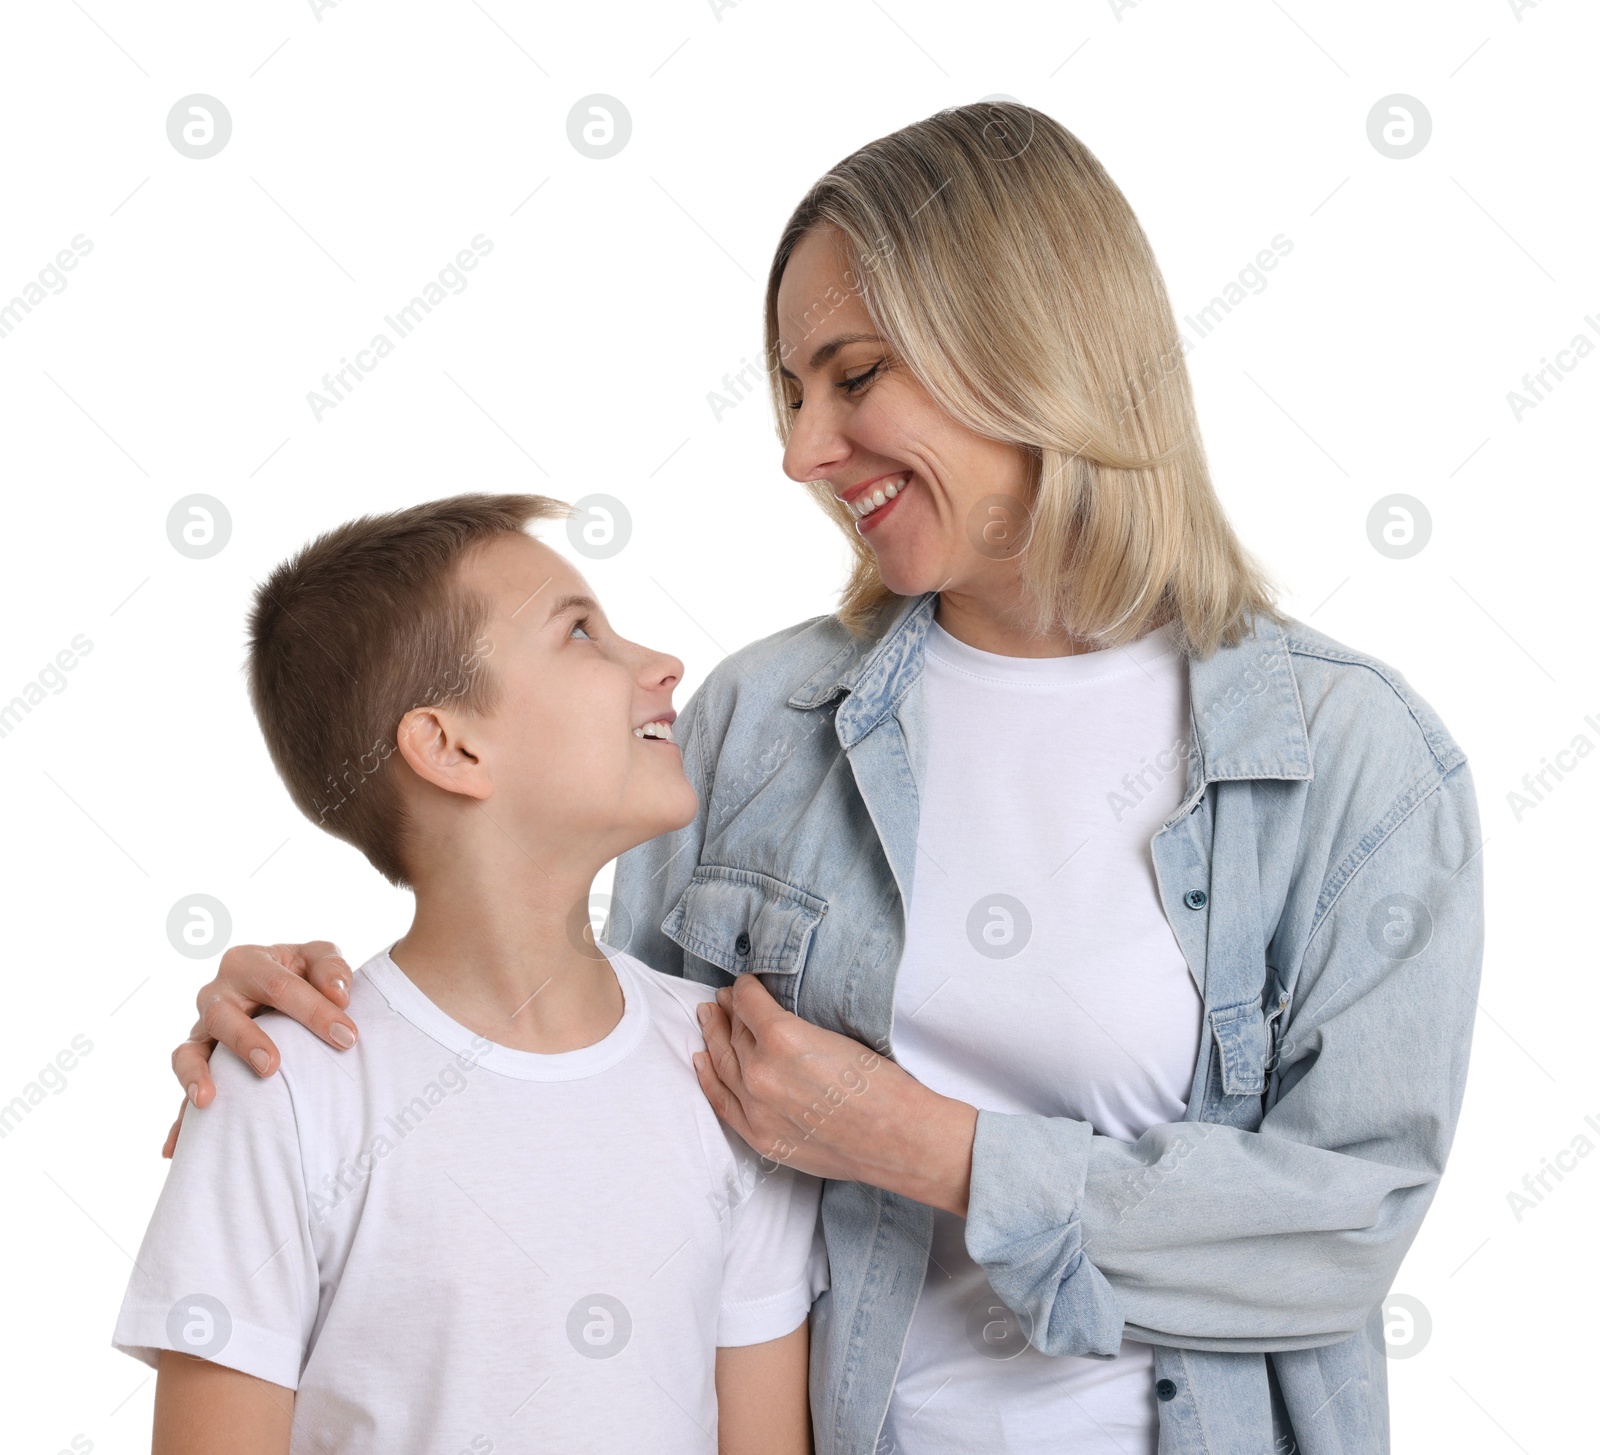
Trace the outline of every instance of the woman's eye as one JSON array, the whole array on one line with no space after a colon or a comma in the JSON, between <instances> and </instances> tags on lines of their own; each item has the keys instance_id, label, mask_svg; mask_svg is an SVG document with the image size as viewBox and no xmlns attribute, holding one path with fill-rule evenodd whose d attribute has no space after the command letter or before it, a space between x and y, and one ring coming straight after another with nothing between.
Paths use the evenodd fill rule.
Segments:
<instances>
[{"instance_id":1,"label":"woman's eye","mask_svg":"<svg viewBox=\"0 0 1600 1455\"><path fill-rule=\"evenodd\" d=\"M860 393L873 378L877 375L881 368L881 360L857 375L844 377L837 387L852 395Z\"/></svg>"},{"instance_id":2,"label":"woman's eye","mask_svg":"<svg viewBox=\"0 0 1600 1455\"><path fill-rule=\"evenodd\" d=\"M880 373L884 366L881 360L856 375L844 377L834 386L852 397L859 395ZM787 407L793 412L801 409L803 401L800 397L792 397L787 400Z\"/></svg>"}]
</instances>

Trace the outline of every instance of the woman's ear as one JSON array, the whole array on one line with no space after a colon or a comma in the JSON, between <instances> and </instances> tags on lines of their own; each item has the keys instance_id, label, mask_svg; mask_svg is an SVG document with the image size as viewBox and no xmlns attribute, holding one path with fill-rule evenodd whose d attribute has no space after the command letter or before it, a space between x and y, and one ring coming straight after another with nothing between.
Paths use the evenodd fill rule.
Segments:
<instances>
[{"instance_id":1,"label":"woman's ear","mask_svg":"<svg viewBox=\"0 0 1600 1455\"><path fill-rule=\"evenodd\" d=\"M397 735L398 750L409 768L421 779L445 791L481 800L491 796L493 786L487 770L467 742L464 719L447 707L421 707L408 712L402 720Z\"/></svg>"}]
</instances>

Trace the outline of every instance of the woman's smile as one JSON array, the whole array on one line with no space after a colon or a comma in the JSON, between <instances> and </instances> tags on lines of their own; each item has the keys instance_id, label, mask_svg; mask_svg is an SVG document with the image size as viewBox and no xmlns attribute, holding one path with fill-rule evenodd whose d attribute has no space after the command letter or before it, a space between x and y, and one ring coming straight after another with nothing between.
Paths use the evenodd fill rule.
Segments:
<instances>
[{"instance_id":1,"label":"woman's smile","mask_svg":"<svg viewBox=\"0 0 1600 1455\"><path fill-rule=\"evenodd\" d=\"M914 474L909 470L874 478L844 492L839 498L852 512L859 522L858 529L863 532L880 522L886 512L886 507L911 485Z\"/></svg>"}]
</instances>

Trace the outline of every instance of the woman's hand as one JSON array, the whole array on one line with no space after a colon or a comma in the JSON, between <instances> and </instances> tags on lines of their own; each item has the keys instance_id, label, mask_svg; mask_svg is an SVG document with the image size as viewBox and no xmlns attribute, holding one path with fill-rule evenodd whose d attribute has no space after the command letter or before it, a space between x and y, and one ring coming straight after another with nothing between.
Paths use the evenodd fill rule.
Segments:
<instances>
[{"instance_id":1,"label":"woman's hand","mask_svg":"<svg viewBox=\"0 0 1600 1455\"><path fill-rule=\"evenodd\" d=\"M965 1217L968 1202L976 1107L934 1093L890 1061L857 1041L811 1024L781 1008L755 974L745 974L698 1011L708 1050L693 1057L702 1089L720 1117L759 1153L815 1176L864 1182Z\"/></svg>"},{"instance_id":2,"label":"woman's hand","mask_svg":"<svg viewBox=\"0 0 1600 1455\"><path fill-rule=\"evenodd\" d=\"M216 978L200 988L196 1000L199 1017L187 1040L173 1051L172 1067L188 1097L167 1137L162 1156L171 1157L187 1105L205 1107L216 1094L208 1063L215 1044L225 1044L263 1076L274 1074L279 1064L278 1049L251 1017L255 1011L271 1008L288 1015L338 1049L348 1049L356 1040L355 1024L341 1012L348 1004L352 971L336 947L327 941L299 945L236 945L223 953Z\"/></svg>"}]
</instances>

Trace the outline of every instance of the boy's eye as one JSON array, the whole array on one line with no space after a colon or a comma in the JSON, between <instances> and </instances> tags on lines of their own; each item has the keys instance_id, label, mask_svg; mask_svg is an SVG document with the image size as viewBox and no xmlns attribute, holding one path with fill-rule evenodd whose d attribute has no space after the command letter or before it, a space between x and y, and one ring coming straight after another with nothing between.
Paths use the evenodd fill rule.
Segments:
<instances>
[{"instance_id":1,"label":"boy's eye","mask_svg":"<svg viewBox=\"0 0 1600 1455\"><path fill-rule=\"evenodd\" d=\"M569 635L575 635L585 639L594 640L587 629L588 625L588 618L575 622Z\"/></svg>"}]
</instances>

